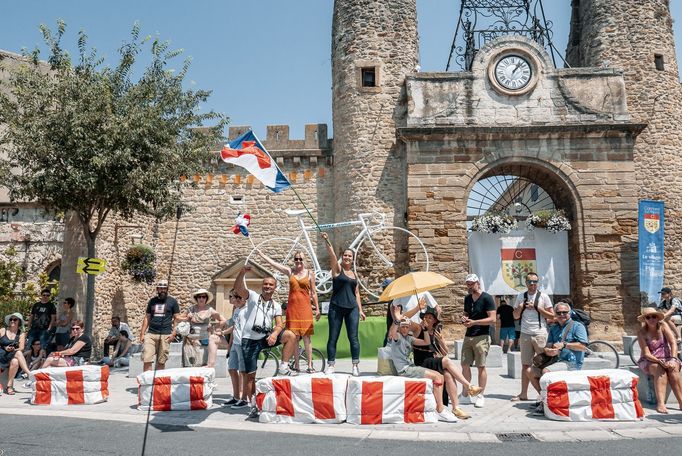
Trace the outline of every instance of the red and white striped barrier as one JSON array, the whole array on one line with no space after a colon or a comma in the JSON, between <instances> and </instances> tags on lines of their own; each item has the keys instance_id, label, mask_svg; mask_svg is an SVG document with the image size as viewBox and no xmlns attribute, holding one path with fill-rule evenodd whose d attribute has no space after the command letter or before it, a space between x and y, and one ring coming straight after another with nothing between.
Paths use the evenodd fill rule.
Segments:
<instances>
[{"instance_id":1,"label":"red and white striped barrier","mask_svg":"<svg viewBox=\"0 0 682 456\"><path fill-rule=\"evenodd\" d=\"M106 401L109 395L108 386L109 366L85 365L70 367L51 367L30 372L30 379L33 383L31 403L37 405L65 405L96 404Z\"/></svg>"},{"instance_id":2,"label":"red and white striped barrier","mask_svg":"<svg viewBox=\"0 0 682 456\"><path fill-rule=\"evenodd\" d=\"M138 410L148 410L151 405L153 411L196 410L206 409L212 406L212 394L214 387L215 370L211 368L184 368L168 369L157 371L155 378L153 371L144 372L137 376L138 388Z\"/></svg>"},{"instance_id":3,"label":"red and white striped barrier","mask_svg":"<svg viewBox=\"0 0 682 456\"><path fill-rule=\"evenodd\" d=\"M328 376L321 373L294 377L278 377L259 380L256 385L256 404L260 411L259 421L267 423L340 423L346 420L346 411L345 400L347 383L349 376L337 374Z\"/></svg>"},{"instance_id":4,"label":"red and white striped barrier","mask_svg":"<svg viewBox=\"0 0 682 456\"><path fill-rule=\"evenodd\" d=\"M637 392L638 376L628 371L617 369L606 369L602 370L570 371L551 372L543 375L540 380L544 405L545 416L550 419L564 421L581 421L604 420L633 421L642 419L644 414Z\"/></svg>"},{"instance_id":5,"label":"red and white striped barrier","mask_svg":"<svg viewBox=\"0 0 682 456\"><path fill-rule=\"evenodd\" d=\"M431 379L416 379L392 376L384 376L382 377L353 377L349 379L346 396L347 422L354 424L391 424L414 423L433 423L437 422L436 406Z\"/></svg>"}]
</instances>

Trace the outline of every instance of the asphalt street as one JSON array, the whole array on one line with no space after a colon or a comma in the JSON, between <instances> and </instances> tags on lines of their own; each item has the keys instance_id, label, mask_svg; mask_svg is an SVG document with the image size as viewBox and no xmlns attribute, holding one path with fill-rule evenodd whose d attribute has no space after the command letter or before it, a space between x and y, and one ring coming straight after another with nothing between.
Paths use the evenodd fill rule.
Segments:
<instances>
[{"instance_id":1,"label":"asphalt street","mask_svg":"<svg viewBox=\"0 0 682 456\"><path fill-rule=\"evenodd\" d=\"M247 432L150 424L145 455L204 455L208 454L231 455L326 455L335 456L370 455L413 456L417 454L450 454L479 456L483 454L494 454L534 456L584 456L588 454L610 455L665 454L682 442L682 438L550 443L536 441L491 443L466 443L390 440L358 439L257 432ZM88 455L113 455L132 456L141 455L145 424L127 423L54 417L3 415L0 419L1 438L0 443L0 456L59 455L71 456Z\"/></svg>"}]
</instances>

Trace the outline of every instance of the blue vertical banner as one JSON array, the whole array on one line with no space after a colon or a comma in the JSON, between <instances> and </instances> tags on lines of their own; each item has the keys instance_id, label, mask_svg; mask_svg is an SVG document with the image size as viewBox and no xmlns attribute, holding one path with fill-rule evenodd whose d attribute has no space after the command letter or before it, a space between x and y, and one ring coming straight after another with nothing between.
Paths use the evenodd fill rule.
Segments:
<instances>
[{"instance_id":1,"label":"blue vertical banner","mask_svg":"<svg viewBox=\"0 0 682 456\"><path fill-rule=\"evenodd\" d=\"M664 279L664 201L640 200L638 214L639 279L641 302L643 306L647 304L652 305L657 304L661 296L657 293L663 288Z\"/></svg>"}]
</instances>

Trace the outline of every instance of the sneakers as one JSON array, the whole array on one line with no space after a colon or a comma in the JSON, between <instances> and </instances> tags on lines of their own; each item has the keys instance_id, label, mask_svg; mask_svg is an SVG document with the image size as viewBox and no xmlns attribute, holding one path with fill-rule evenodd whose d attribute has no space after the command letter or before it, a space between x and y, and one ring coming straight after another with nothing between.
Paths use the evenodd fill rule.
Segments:
<instances>
[{"instance_id":1,"label":"sneakers","mask_svg":"<svg viewBox=\"0 0 682 456\"><path fill-rule=\"evenodd\" d=\"M458 419L465 420L470 418L470 415L465 412L465 411L458 407L455 407L453 411L454 414Z\"/></svg>"},{"instance_id":2,"label":"sneakers","mask_svg":"<svg viewBox=\"0 0 682 456\"><path fill-rule=\"evenodd\" d=\"M353 364L352 371L352 376L356 377L360 375L359 368L358 364Z\"/></svg>"},{"instance_id":3,"label":"sneakers","mask_svg":"<svg viewBox=\"0 0 682 456\"><path fill-rule=\"evenodd\" d=\"M483 388L471 384L468 390L468 397L477 396L483 391Z\"/></svg>"},{"instance_id":4,"label":"sneakers","mask_svg":"<svg viewBox=\"0 0 682 456\"><path fill-rule=\"evenodd\" d=\"M331 365L328 365L325 371L325 374L330 375L335 373L335 367L333 364L329 364Z\"/></svg>"},{"instance_id":5,"label":"sneakers","mask_svg":"<svg viewBox=\"0 0 682 456\"><path fill-rule=\"evenodd\" d=\"M240 400L237 401L237 402L231 405L231 409L241 409L245 407L249 406L249 405L246 401Z\"/></svg>"},{"instance_id":6,"label":"sneakers","mask_svg":"<svg viewBox=\"0 0 682 456\"><path fill-rule=\"evenodd\" d=\"M465 396L460 394L458 401L461 404L472 404L473 402L472 397L470 396Z\"/></svg>"},{"instance_id":7,"label":"sneakers","mask_svg":"<svg viewBox=\"0 0 682 456\"><path fill-rule=\"evenodd\" d=\"M23 384L23 386L24 388L31 389L33 388L33 383L32 381L28 381Z\"/></svg>"},{"instance_id":8,"label":"sneakers","mask_svg":"<svg viewBox=\"0 0 682 456\"><path fill-rule=\"evenodd\" d=\"M437 412L438 420L440 421L453 423L458 421L456 416L446 407L445 406L441 412Z\"/></svg>"},{"instance_id":9,"label":"sneakers","mask_svg":"<svg viewBox=\"0 0 682 456\"><path fill-rule=\"evenodd\" d=\"M542 403L540 403L535 409L532 413L533 416L543 416L545 415L544 410L544 404Z\"/></svg>"},{"instance_id":10,"label":"sneakers","mask_svg":"<svg viewBox=\"0 0 682 456\"><path fill-rule=\"evenodd\" d=\"M476 396L474 402L474 406L477 408L483 408L485 404L485 400L483 395L481 394L480 394Z\"/></svg>"},{"instance_id":11,"label":"sneakers","mask_svg":"<svg viewBox=\"0 0 682 456\"><path fill-rule=\"evenodd\" d=\"M239 402L239 400L233 397L233 398L223 404L225 406L231 406Z\"/></svg>"},{"instance_id":12,"label":"sneakers","mask_svg":"<svg viewBox=\"0 0 682 456\"><path fill-rule=\"evenodd\" d=\"M256 406L252 406L249 411L248 416L247 418L251 419L254 418L258 418L260 413L257 407Z\"/></svg>"},{"instance_id":13,"label":"sneakers","mask_svg":"<svg viewBox=\"0 0 682 456\"><path fill-rule=\"evenodd\" d=\"M292 370L286 364L282 364L279 368L279 372L278 375L281 376L292 376Z\"/></svg>"}]
</instances>

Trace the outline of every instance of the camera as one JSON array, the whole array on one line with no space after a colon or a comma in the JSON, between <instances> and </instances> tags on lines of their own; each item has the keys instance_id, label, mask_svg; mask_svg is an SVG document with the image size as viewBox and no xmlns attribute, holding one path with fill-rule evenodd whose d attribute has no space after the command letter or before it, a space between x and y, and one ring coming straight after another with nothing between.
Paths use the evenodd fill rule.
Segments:
<instances>
[{"instance_id":1,"label":"camera","mask_svg":"<svg viewBox=\"0 0 682 456\"><path fill-rule=\"evenodd\" d=\"M265 326L259 325L253 325L252 327L252 331L259 334L267 334L271 333L272 329L273 328Z\"/></svg>"},{"instance_id":2,"label":"camera","mask_svg":"<svg viewBox=\"0 0 682 456\"><path fill-rule=\"evenodd\" d=\"M19 343L17 342L13 342L9 344L8 343L7 347L11 347L15 349L18 349L19 347Z\"/></svg>"}]
</instances>

